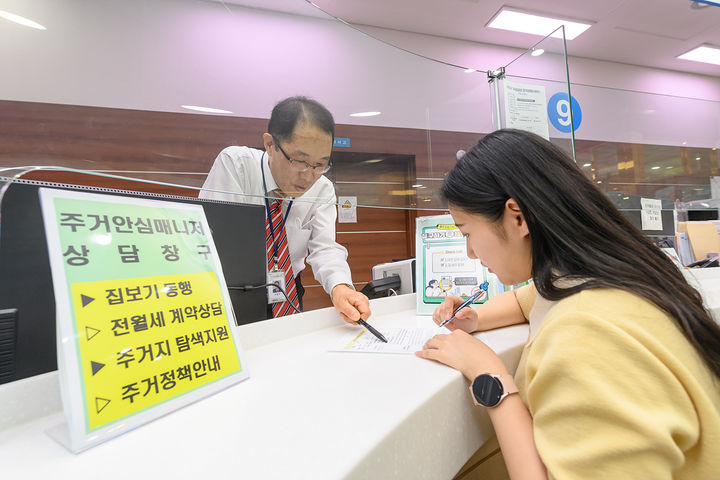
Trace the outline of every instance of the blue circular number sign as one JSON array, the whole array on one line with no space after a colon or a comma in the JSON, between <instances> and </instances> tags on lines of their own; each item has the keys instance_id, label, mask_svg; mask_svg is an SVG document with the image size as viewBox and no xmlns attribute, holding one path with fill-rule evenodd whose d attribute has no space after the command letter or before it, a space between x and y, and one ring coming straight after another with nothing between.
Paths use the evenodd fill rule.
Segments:
<instances>
[{"instance_id":1,"label":"blue circular number sign","mask_svg":"<svg viewBox=\"0 0 720 480\"><path fill-rule=\"evenodd\" d=\"M553 95L548 102L547 109L548 116L553 126L559 131L565 133L570 133L570 104L567 93L560 92ZM573 130L576 131L580 126L582 119L582 112L579 104L575 98L571 96L572 108L572 116Z\"/></svg>"}]
</instances>

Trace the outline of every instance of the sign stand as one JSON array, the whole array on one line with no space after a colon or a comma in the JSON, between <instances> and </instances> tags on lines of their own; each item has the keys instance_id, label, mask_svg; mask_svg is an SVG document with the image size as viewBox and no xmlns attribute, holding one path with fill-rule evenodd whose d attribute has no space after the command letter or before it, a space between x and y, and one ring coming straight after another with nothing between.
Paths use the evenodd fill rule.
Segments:
<instances>
[{"instance_id":1,"label":"sign stand","mask_svg":"<svg viewBox=\"0 0 720 480\"><path fill-rule=\"evenodd\" d=\"M482 294L473 304L480 304L498 294L516 287L502 285L497 276L491 273L476 259L470 259L467 255L466 242L460 231L454 223L451 214L425 217L417 217L416 222L416 272L417 314L422 315L431 315L447 295L455 295L465 299L484 289L488 294Z\"/></svg>"},{"instance_id":2,"label":"sign stand","mask_svg":"<svg viewBox=\"0 0 720 480\"><path fill-rule=\"evenodd\" d=\"M161 201L41 188L40 195L56 300L58 362L61 391L67 424L47 430L50 436L76 453L105 441L248 378L223 273L202 206Z\"/></svg>"}]
</instances>

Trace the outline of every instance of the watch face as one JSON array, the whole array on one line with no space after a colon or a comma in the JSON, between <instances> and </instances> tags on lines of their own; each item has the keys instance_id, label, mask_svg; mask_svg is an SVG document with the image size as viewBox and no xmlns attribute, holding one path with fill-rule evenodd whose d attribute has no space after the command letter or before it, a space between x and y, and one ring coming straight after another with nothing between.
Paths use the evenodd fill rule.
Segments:
<instances>
[{"instance_id":1,"label":"watch face","mask_svg":"<svg viewBox=\"0 0 720 480\"><path fill-rule=\"evenodd\" d=\"M472 388L473 394L477 402L486 407L492 407L498 404L504 391L502 384L500 380L488 374L482 374L473 381Z\"/></svg>"}]
</instances>

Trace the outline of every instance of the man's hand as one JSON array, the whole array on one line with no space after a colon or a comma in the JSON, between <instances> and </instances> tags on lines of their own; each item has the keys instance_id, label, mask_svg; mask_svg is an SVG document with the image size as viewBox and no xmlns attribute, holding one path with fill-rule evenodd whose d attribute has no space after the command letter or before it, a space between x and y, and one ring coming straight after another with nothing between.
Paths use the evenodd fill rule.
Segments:
<instances>
[{"instance_id":1,"label":"man's hand","mask_svg":"<svg viewBox=\"0 0 720 480\"><path fill-rule=\"evenodd\" d=\"M370 317L371 313L369 303L369 299L363 294L351 288L345 284L338 284L332 290L331 295L333 304L340 314L343 320L348 323L355 324L358 319L366 319Z\"/></svg>"}]
</instances>

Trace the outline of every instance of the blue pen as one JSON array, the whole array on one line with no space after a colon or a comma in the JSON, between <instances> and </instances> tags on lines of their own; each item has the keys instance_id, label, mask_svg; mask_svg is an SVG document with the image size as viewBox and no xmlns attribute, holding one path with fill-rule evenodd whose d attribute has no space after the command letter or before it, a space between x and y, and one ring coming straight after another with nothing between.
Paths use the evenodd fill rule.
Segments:
<instances>
[{"instance_id":1,"label":"blue pen","mask_svg":"<svg viewBox=\"0 0 720 480\"><path fill-rule=\"evenodd\" d=\"M448 319L442 322L439 326L443 327L455 318L455 316L461 309L466 307L476 300L478 298L485 292L486 292L488 287L488 283L486 282L481 285L480 290L471 296L466 300L457 308L454 311L452 316Z\"/></svg>"}]
</instances>

